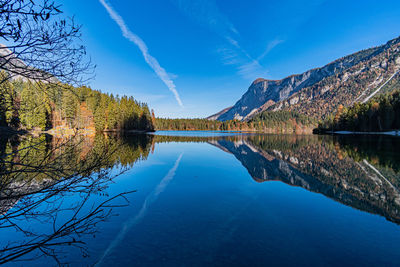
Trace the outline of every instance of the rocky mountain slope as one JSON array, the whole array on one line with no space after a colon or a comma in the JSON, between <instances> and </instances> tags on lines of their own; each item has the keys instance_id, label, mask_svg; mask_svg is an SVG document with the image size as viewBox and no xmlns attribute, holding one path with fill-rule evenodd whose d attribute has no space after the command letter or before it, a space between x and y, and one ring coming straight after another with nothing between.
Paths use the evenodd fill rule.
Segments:
<instances>
[{"instance_id":1,"label":"rocky mountain slope","mask_svg":"<svg viewBox=\"0 0 400 267\"><path fill-rule=\"evenodd\" d=\"M370 97L391 88L400 81L400 37L381 46L367 49L339 59L320 68L313 69L298 75L293 75L281 80L256 79L251 85L248 90L232 108L223 111L210 118L224 121L234 119L246 121L265 110L292 110L319 118L336 109L339 104L349 105L366 100Z\"/></svg>"},{"instance_id":2,"label":"rocky mountain slope","mask_svg":"<svg viewBox=\"0 0 400 267\"><path fill-rule=\"evenodd\" d=\"M211 120L217 120L219 116L220 118L220 116L225 113L232 108L232 106L227 108L226 108L217 113L214 114L206 118L206 119Z\"/></svg>"}]
</instances>

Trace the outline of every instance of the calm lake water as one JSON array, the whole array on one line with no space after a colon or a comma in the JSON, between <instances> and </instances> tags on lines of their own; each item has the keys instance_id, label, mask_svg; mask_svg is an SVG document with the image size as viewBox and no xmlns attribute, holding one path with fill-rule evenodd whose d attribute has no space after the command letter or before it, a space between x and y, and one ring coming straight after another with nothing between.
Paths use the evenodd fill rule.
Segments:
<instances>
[{"instance_id":1,"label":"calm lake water","mask_svg":"<svg viewBox=\"0 0 400 267\"><path fill-rule=\"evenodd\" d=\"M7 163L1 165L2 181L0 220L0 262L20 266L54 266L58 261L72 265L121 266L268 266L400 266L400 138L385 136L335 136L256 135L252 134L196 132L159 132L153 135L101 136L71 139L67 145L53 137L26 137L6 139L0 143L1 158ZM104 185L89 192L77 188L89 184L89 180L79 181L71 191L71 183L52 193L48 180L54 170L52 166L64 166L59 175L72 176L77 169L89 177L113 178ZM103 206L104 216L87 217L96 206L116 195L132 190L136 191L115 199ZM26 152L32 143L39 147L33 152ZM10 200L6 198L16 192L21 196ZM20 172L33 165L45 169L28 168L29 172ZM12 178L17 181L6 183Z\"/></svg>"}]
</instances>

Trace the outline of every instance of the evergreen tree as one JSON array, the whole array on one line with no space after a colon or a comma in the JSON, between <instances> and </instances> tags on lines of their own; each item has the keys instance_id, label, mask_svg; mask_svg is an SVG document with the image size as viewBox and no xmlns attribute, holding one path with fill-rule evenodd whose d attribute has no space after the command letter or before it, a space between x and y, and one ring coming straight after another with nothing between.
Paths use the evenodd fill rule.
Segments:
<instances>
[{"instance_id":1,"label":"evergreen tree","mask_svg":"<svg viewBox=\"0 0 400 267\"><path fill-rule=\"evenodd\" d=\"M20 115L21 123L25 128L29 129L38 128L44 130L50 126L50 117L51 109L49 104L49 100L46 94L45 94L32 83L29 82L25 84L23 89L21 93L21 102Z\"/></svg>"}]
</instances>

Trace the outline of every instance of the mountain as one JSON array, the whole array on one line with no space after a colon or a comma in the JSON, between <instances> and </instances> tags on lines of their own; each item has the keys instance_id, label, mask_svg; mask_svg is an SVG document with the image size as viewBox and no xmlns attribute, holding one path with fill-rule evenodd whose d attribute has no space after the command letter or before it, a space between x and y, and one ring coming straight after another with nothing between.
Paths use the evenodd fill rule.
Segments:
<instances>
[{"instance_id":1,"label":"mountain","mask_svg":"<svg viewBox=\"0 0 400 267\"><path fill-rule=\"evenodd\" d=\"M281 110L297 111L297 112L319 118L335 110L339 104L349 106L357 102L362 102L381 92L389 90L400 85L400 37L390 41L384 45L364 50L336 60L320 68L316 68L297 75L292 75L281 80L268 80L260 78L255 80L247 91L235 105L227 110L209 118L223 121L235 119L245 121L266 110L272 111Z\"/></svg>"},{"instance_id":2,"label":"mountain","mask_svg":"<svg viewBox=\"0 0 400 267\"><path fill-rule=\"evenodd\" d=\"M218 120L216 119L225 113L232 108L232 106L227 108L226 108L220 111L219 112L212 115L206 118L206 119L211 120Z\"/></svg>"},{"instance_id":3,"label":"mountain","mask_svg":"<svg viewBox=\"0 0 400 267\"><path fill-rule=\"evenodd\" d=\"M11 80L21 80L25 82L29 81L33 82L38 81L54 83L60 82L57 78L50 74L42 70L29 66L12 51L6 46L0 43L0 70L5 72L9 75Z\"/></svg>"}]
</instances>

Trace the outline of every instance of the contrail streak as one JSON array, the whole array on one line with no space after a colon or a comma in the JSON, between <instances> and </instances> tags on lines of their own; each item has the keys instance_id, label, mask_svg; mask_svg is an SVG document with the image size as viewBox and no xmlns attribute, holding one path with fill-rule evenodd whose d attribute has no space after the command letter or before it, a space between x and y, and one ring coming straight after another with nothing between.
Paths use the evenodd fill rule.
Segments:
<instances>
[{"instance_id":1,"label":"contrail streak","mask_svg":"<svg viewBox=\"0 0 400 267\"><path fill-rule=\"evenodd\" d=\"M147 211L148 207L158 199L159 194L163 192L168 184L174 177L177 169L181 160L183 153L181 153L173 166L166 175L157 186L146 198L139 212L134 216L124 223L123 227L115 238L110 244L104 252L100 259L95 265L100 266L107 255L116 247L117 247L124 238L127 232L137 223L144 217Z\"/></svg>"},{"instance_id":2,"label":"contrail streak","mask_svg":"<svg viewBox=\"0 0 400 267\"><path fill-rule=\"evenodd\" d=\"M107 11L111 18L117 23L121 30L124 37L135 44L139 48L142 53L145 60L148 64L174 95L176 100L181 107L183 107L183 104L177 91L174 83L164 68L162 68L156 58L155 58L149 54L148 48L142 39L137 35L130 31L130 30L125 23L122 17L104 0L98 0L104 7Z\"/></svg>"}]
</instances>

